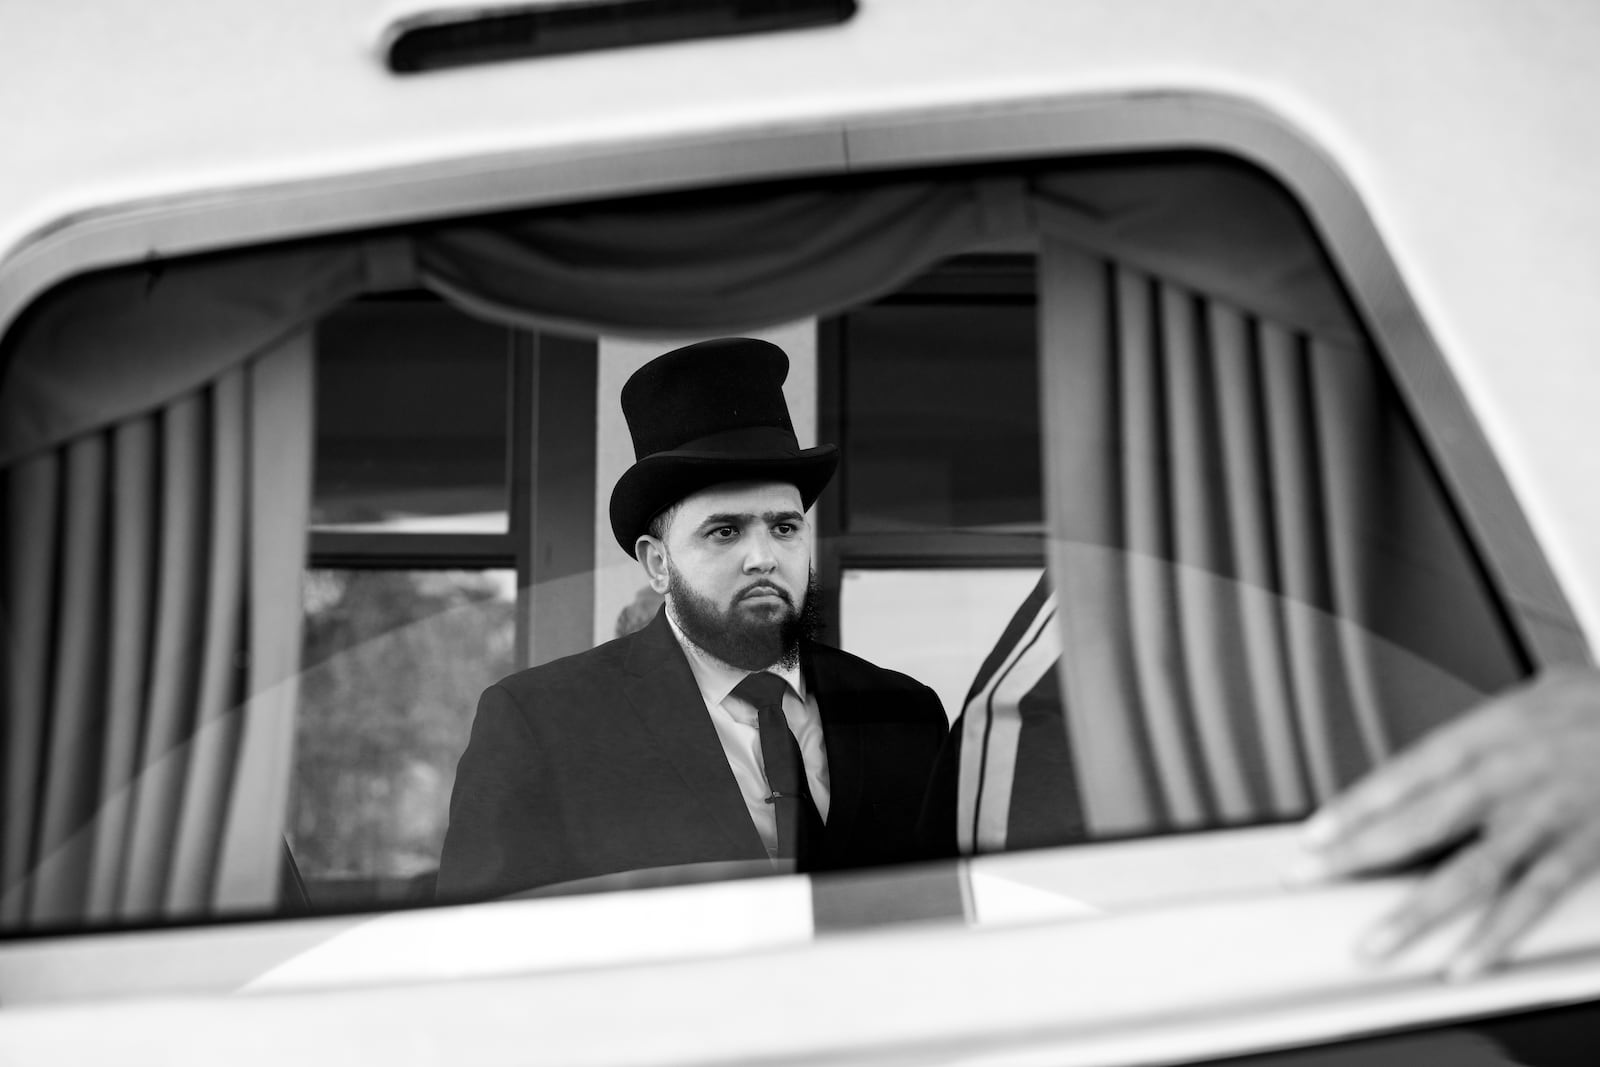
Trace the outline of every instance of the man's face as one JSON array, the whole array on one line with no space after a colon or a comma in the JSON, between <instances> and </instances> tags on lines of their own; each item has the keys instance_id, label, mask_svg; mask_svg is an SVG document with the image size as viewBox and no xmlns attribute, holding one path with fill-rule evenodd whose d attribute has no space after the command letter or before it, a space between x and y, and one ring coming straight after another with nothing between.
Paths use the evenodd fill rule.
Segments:
<instances>
[{"instance_id":1,"label":"man's face","mask_svg":"<svg viewBox=\"0 0 1600 1067\"><path fill-rule=\"evenodd\" d=\"M662 540L641 547L641 558L655 585L666 594L675 621L696 644L733 666L752 671L794 658L799 640L809 630L807 607L811 571L807 526L798 489L782 482L721 483L681 500Z\"/></svg>"}]
</instances>

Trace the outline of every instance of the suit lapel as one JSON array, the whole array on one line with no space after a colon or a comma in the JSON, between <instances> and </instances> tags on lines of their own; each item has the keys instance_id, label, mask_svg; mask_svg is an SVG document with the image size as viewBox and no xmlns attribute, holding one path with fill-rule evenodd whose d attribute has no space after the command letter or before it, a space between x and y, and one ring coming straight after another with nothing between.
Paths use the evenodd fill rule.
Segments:
<instances>
[{"instance_id":1,"label":"suit lapel","mask_svg":"<svg viewBox=\"0 0 1600 1067\"><path fill-rule=\"evenodd\" d=\"M849 695L850 689L839 676L837 660L825 646L809 645L802 658L807 686L815 696L823 728L830 780L830 801L826 832L827 852L836 852L846 844L857 821L864 788L865 766L862 729L854 714Z\"/></svg>"},{"instance_id":2,"label":"suit lapel","mask_svg":"<svg viewBox=\"0 0 1600 1067\"><path fill-rule=\"evenodd\" d=\"M699 688L662 610L637 636L626 657L622 690L657 749L671 763L704 808L710 823L743 852L754 858L766 858L766 852L706 710Z\"/></svg>"}]
</instances>

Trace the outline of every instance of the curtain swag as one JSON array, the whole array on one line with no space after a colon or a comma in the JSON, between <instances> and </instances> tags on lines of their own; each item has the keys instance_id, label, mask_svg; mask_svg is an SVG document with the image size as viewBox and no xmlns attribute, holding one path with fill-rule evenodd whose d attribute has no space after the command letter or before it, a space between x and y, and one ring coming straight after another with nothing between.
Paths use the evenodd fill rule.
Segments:
<instances>
[{"instance_id":1,"label":"curtain swag","mask_svg":"<svg viewBox=\"0 0 1600 1067\"><path fill-rule=\"evenodd\" d=\"M1352 317L1306 248L1314 248L1298 210L1276 186L1252 171L1212 162L1149 167L1100 165L1037 172L680 194L525 212L113 270L78 279L47 295L0 349L0 466L135 414L150 412L260 354L337 307L365 293L425 286L475 315L508 324L622 336L694 336L729 333L831 312L890 291L942 258L988 244L1033 239L1040 231L1336 340L1355 336Z\"/></svg>"}]
</instances>

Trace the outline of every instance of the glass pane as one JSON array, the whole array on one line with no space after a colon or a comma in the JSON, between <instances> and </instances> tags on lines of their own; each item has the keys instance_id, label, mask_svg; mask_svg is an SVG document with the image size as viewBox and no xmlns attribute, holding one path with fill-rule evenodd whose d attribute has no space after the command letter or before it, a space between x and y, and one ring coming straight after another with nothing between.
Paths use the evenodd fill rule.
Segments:
<instances>
[{"instance_id":1,"label":"glass pane","mask_svg":"<svg viewBox=\"0 0 1600 1067\"><path fill-rule=\"evenodd\" d=\"M845 349L843 435L848 450L844 526L852 532L948 528L1002 530L1037 529L1042 519L1035 312L1029 304L980 305L957 302L945 305L873 305L848 314L843 320Z\"/></svg>"},{"instance_id":2,"label":"glass pane","mask_svg":"<svg viewBox=\"0 0 1600 1067\"><path fill-rule=\"evenodd\" d=\"M986 292L953 260L878 302L843 313L825 382L837 382L842 516L822 520L839 641L847 650L933 687L959 732L979 731L985 746L961 750L965 766L1008 767L957 799L953 778L931 782L930 797L949 799L947 823L976 834L945 840L946 851L993 851L1296 819L1394 752L1520 676L1519 653L1407 413L1373 352L1350 334L1284 325L1171 280L1052 245L1043 254L1092 260L1073 285L1038 293L1051 323L1092 321L1116 301L1105 344L1068 331L1038 336L1032 261L1010 256L1027 289ZM1069 504L1046 539L1042 504L1047 494ZM1070 455L1047 486L1043 456Z\"/></svg>"},{"instance_id":3,"label":"glass pane","mask_svg":"<svg viewBox=\"0 0 1600 1067\"><path fill-rule=\"evenodd\" d=\"M817 682L803 751L851 803L818 812L857 865L1294 818L1386 756L1518 676L1524 662L1493 587L1378 355L1358 331L1212 294L1205 262L1169 276L1118 248L1090 251L1049 240L1037 254L1052 285L1036 293L1033 259L1011 248L1004 271L937 268L828 322L775 327L790 358L787 401L809 444L820 425L842 451L806 552L861 681ZM770 869L764 755L704 728L707 705L682 668L622 693L630 652L683 668L689 654L657 614L638 564L612 541L605 503L635 454L617 399L630 373L674 344L541 346L530 372L529 594L505 570L337 569L302 575L300 515L269 537L263 515L219 516L214 529L250 532L235 545L167 519L215 507L208 420L234 418L223 394L193 398L215 414L156 413L44 458L50 476L6 481L13 509L59 546L52 563L19 554L6 572L27 579L24 617L44 619L7 669L38 692L27 721L20 829L31 923L43 928L65 916L190 915L177 905L100 903L184 814L145 803L143 792L179 797L166 751L199 752L180 787L243 796L258 776L286 775L281 747L298 728L287 833L317 906L421 900L460 863L463 898L724 862ZM316 524L385 531L507 529L509 336L432 299L360 301L318 325ZM264 740L219 729L279 678L243 672L285 594L306 619L301 709ZM698 633L785 662L734 599L749 593L738 566L685 569L676 608L713 598ZM874 764L829 763L829 715L842 706L881 716L889 742L868 746ZM262 869L281 853L283 805L227 826ZM478 696L518 666L521 639L539 666L513 683L519 718L489 714L468 746ZM642 728L628 701L644 696L696 728L662 741ZM282 424L240 426L254 457L305 423L303 409ZM940 759L940 724L959 714L985 742ZM56 861L57 846L121 836L127 854ZM200 584L254 550L249 591ZM248 500L305 491L257 463ZM744 775L733 803L700 811L699 785ZM193 480L158 460L192 430ZM200 632L224 611L253 622L245 639ZM184 876L202 897L215 871L202 856ZM405 536L360 541L364 566ZM459 862L444 842L478 818ZM983 794L955 787L981 757ZM928 811L950 840L918 841ZM1231 215L1214 248L1237 252ZM810 665L845 658L806 644ZM904 695L903 709L854 693ZM193 561L149 575L150 559ZM1174 170L1172 195L1200 187ZM791 555L797 600L808 570ZM138 892L154 901L166 888L148 878ZM1044 530L1042 500L1063 501ZM924 799L949 794L948 816Z\"/></svg>"},{"instance_id":4,"label":"glass pane","mask_svg":"<svg viewBox=\"0 0 1600 1067\"><path fill-rule=\"evenodd\" d=\"M449 571L311 570L305 576L304 660L289 827L290 843L314 906L321 908L384 900L428 899L444 834L457 761L466 744L478 693L513 668L515 577L511 570Z\"/></svg>"},{"instance_id":5,"label":"glass pane","mask_svg":"<svg viewBox=\"0 0 1600 1067\"><path fill-rule=\"evenodd\" d=\"M1012 615L1041 575L1039 567L948 567L920 569L848 569L843 572L839 600L841 646L879 665L904 672L934 689L950 719L958 715L985 656L994 646Z\"/></svg>"},{"instance_id":6,"label":"glass pane","mask_svg":"<svg viewBox=\"0 0 1600 1067\"><path fill-rule=\"evenodd\" d=\"M312 525L320 528L450 532L505 532L508 512L509 331L472 318L434 299L363 300L338 310L319 324L317 334L317 440Z\"/></svg>"}]
</instances>

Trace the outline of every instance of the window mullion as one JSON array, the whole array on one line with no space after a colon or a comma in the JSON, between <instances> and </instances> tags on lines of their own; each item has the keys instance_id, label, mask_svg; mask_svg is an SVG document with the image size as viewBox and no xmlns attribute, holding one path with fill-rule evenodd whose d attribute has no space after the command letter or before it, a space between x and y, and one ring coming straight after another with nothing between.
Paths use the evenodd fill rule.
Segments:
<instances>
[{"instance_id":1,"label":"window mullion","mask_svg":"<svg viewBox=\"0 0 1600 1067\"><path fill-rule=\"evenodd\" d=\"M514 661L517 669L527 668L534 662L533 599L537 582L535 575L534 495L536 491L537 386L540 356L537 336L530 331L517 329L509 331L508 408L510 431L508 437L509 527L516 578Z\"/></svg>"},{"instance_id":2,"label":"window mullion","mask_svg":"<svg viewBox=\"0 0 1600 1067\"><path fill-rule=\"evenodd\" d=\"M368 569L485 569L512 566L515 552L513 537L508 534L452 533L397 533L393 532L314 529L309 534L308 565L313 568Z\"/></svg>"}]
</instances>

